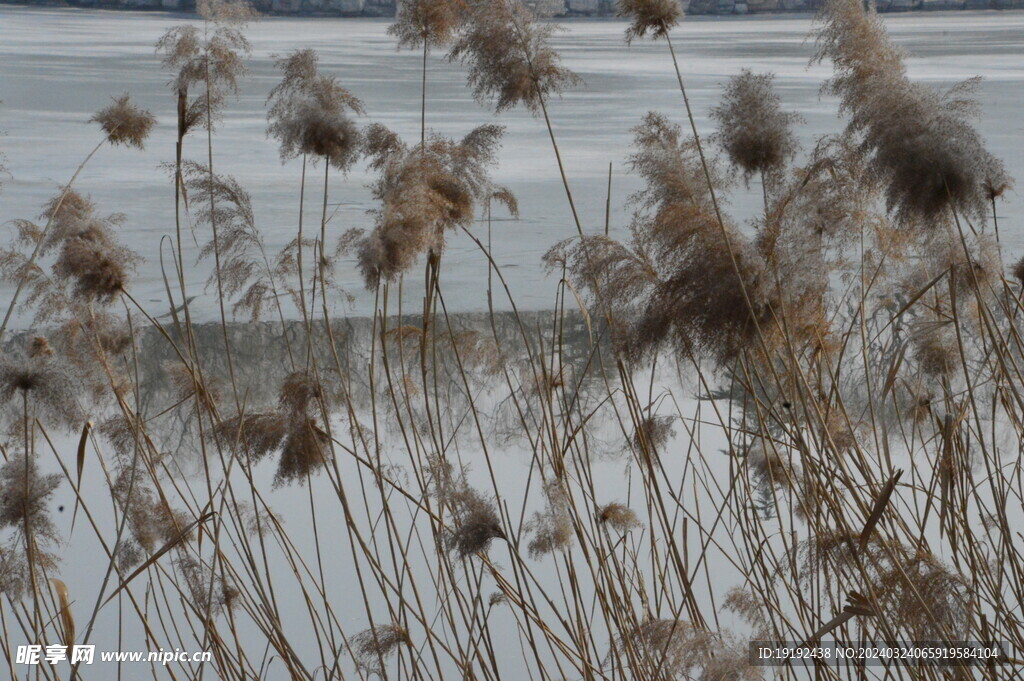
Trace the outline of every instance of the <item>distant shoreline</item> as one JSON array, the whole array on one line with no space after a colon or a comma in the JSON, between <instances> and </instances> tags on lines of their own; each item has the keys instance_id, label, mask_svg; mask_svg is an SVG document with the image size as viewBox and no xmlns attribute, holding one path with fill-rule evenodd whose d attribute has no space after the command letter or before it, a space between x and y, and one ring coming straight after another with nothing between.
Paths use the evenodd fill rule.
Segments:
<instances>
[{"instance_id":1,"label":"distant shoreline","mask_svg":"<svg viewBox=\"0 0 1024 681\"><path fill-rule=\"evenodd\" d=\"M389 18L394 16L396 0L255 0L253 4L265 15L274 17L343 18ZM763 16L809 14L818 10L824 0L681 0L690 18L719 18L756 15ZM162 12L173 14L193 14L195 0L0 0L0 5L57 9L91 9L117 11ZM876 8L880 13L947 12L989 10L1024 10L1024 0L875 0ZM528 0L527 4L537 6L544 14L560 19L611 19L615 17L615 0Z\"/></svg>"}]
</instances>

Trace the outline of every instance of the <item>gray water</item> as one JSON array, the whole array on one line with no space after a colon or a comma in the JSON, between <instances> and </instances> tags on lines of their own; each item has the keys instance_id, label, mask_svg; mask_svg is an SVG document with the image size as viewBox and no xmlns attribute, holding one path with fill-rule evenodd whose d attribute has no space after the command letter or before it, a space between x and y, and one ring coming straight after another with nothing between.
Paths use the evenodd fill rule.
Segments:
<instances>
[{"instance_id":1,"label":"gray water","mask_svg":"<svg viewBox=\"0 0 1024 681\"><path fill-rule=\"evenodd\" d=\"M144 152L103 148L77 182L77 188L92 195L102 211L127 214L123 238L148 260L140 266L133 291L157 311L165 304L158 263L160 238L174 232L172 185L161 164L174 159L174 101L152 45L167 28L191 19L173 14L0 7L0 129L8 133L0 141L12 174L0 196L0 220L4 236L11 231L9 219L37 216L41 203L69 178L100 136L88 119L112 97L128 91L160 121ZM248 29L254 50L239 99L231 102L214 139L217 171L234 175L253 195L257 220L274 251L295 236L301 162L280 163L274 143L265 137L265 96L277 79L271 56L301 47L319 50L323 67L366 103L366 122L382 122L411 140L419 133L420 56L396 50L384 20L266 18ZM622 21L570 21L555 39L566 63L586 81L549 107L585 228L604 230L608 164L613 166L611 231L622 234L629 220L628 195L639 187L626 167L632 128L649 109L683 122L682 102L664 43L624 45ZM552 244L575 234L544 123L521 110L497 116L474 102L464 83L464 71L438 54L429 62L428 127L439 133L458 137L480 124L497 121L507 128L495 180L512 188L522 204L521 220L496 222L492 247L521 310L551 308L555 281L545 274L539 258ZM941 86L976 75L983 76L981 132L1015 177L1024 178L1024 86L1024 12L957 12L945 14L888 15L885 20L895 40L907 50L910 77ZM743 68L773 72L784 103L807 119L800 133L806 149L815 136L842 130L834 100L818 93L829 66L808 64L814 50L811 16L788 16L687 21L678 28L674 40L701 130L713 132L708 116L726 79ZM452 312L485 309L486 261L470 239L458 234L451 239L444 269L446 303ZM370 225L369 173L362 167L331 180L331 235ZM1007 259L1024 255L1020 192L1000 207ZM349 261L338 268L342 283L356 297L353 305L339 303L339 310L365 315L374 305ZM760 188L739 186L728 207L739 221L750 217L759 205ZM210 267L195 263L196 242L188 240L187 275L191 292L200 294ZM186 140L186 156L205 161L205 140L200 132ZM210 296L201 296L194 306L200 318L211 318L215 308ZM307 192L308 210L317 216L322 197L318 188ZM407 300L419 301L420 276L406 283ZM10 288L0 288L0 301L9 298Z\"/></svg>"}]
</instances>

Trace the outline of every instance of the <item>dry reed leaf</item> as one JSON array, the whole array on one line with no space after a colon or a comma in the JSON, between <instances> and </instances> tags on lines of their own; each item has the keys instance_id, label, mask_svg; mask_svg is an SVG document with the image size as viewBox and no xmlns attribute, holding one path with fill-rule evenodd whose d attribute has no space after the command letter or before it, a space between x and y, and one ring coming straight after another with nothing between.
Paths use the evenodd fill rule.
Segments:
<instances>
[{"instance_id":1,"label":"dry reed leaf","mask_svg":"<svg viewBox=\"0 0 1024 681\"><path fill-rule=\"evenodd\" d=\"M51 578L50 581L53 585L58 597L60 604L60 610L59 614L61 618L63 634L62 643L69 648L73 645L75 636L75 622L70 607L70 602L68 589L66 585L62 580L55 578Z\"/></svg>"},{"instance_id":2,"label":"dry reed leaf","mask_svg":"<svg viewBox=\"0 0 1024 681\"><path fill-rule=\"evenodd\" d=\"M880 399L883 401L892 389L898 376L899 369L902 365L906 352L908 346L904 343L893 359L882 390Z\"/></svg>"},{"instance_id":3,"label":"dry reed leaf","mask_svg":"<svg viewBox=\"0 0 1024 681\"><path fill-rule=\"evenodd\" d=\"M89 435L94 424L92 421L87 421L83 427L77 450L76 462L77 468L76 487L76 491L81 489L81 482L84 469L86 448ZM80 498L77 493L72 519L71 528L73 530L77 513L80 503Z\"/></svg>"},{"instance_id":4,"label":"dry reed leaf","mask_svg":"<svg viewBox=\"0 0 1024 681\"><path fill-rule=\"evenodd\" d=\"M197 527L214 516L215 512L209 511L186 527L152 555L125 579L121 583L104 602L101 608L108 603L130 583L133 579L146 570L161 557L189 536L190 532Z\"/></svg>"},{"instance_id":5,"label":"dry reed leaf","mask_svg":"<svg viewBox=\"0 0 1024 681\"><path fill-rule=\"evenodd\" d=\"M866 522L859 539L859 550L864 551L870 540L873 531L880 519L899 480L904 471L898 468L885 484L880 492L878 497Z\"/></svg>"}]
</instances>

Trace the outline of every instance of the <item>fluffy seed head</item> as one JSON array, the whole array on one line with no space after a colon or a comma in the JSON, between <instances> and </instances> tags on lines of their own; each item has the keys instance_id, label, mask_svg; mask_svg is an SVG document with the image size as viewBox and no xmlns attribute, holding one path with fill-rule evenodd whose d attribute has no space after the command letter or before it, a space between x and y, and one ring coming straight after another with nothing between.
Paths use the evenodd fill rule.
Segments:
<instances>
[{"instance_id":1,"label":"fluffy seed head","mask_svg":"<svg viewBox=\"0 0 1024 681\"><path fill-rule=\"evenodd\" d=\"M283 80L270 92L267 133L279 141L282 161L302 155L312 156L313 160L323 158L336 170L347 171L360 156L362 136L349 113L362 114L362 103L333 78L318 72L318 56L315 51L307 49L296 51L278 60L277 65L284 75Z\"/></svg>"},{"instance_id":2,"label":"fluffy seed head","mask_svg":"<svg viewBox=\"0 0 1024 681\"><path fill-rule=\"evenodd\" d=\"M535 513L527 528L533 535L528 545L528 551L532 558L538 559L547 554L566 549L571 545L575 535L568 497L562 484L552 480L547 483L544 488L546 507L543 511Z\"/></svg>"},{"instance_id":3,"label":"fluffy seed head","mask_svg":"<svg viewBox=\"0 0 1024 681\"><path fill-rule=\"evenodd\" d=\"M495 510L488 506L481 506L467 514L452 535L450 545L452 550L463 559L487 550L494 539L506 539L505 535Z\"/></svg>"},{"instance_id":4,"label":"fluffy seed head","mask_svg":"<svg viewBox=\"0 0 1024 681\"><path fill-rule=\"evenodd\" d=\"M1017 282L1024 286L1024 256L1013 264L1010 269L1010 272L1013 278L1017 280Z\"/></svg>"},{"instance_id":5,"label":"fluffy seed head","mask_svg":"<svg viewBox=\"0 0 1024 681\"><path fill-rule=\"evenodd\" d=\"M901 51L893 45L873 7L866 10L860 0L829 0L822 9L824 23L818 35L819 58L833 61L835 73L826 90L841 97L841 108L849 117L847 132L860 139L875 178L884 187L888 206L902 222L932 224L951 208L973 217L983 218L991 190L1004 183L994 178L992 170L999 167L970 121L977 108L974 92L979 84L977 79L968 80L943 93L908 79Z\"/></svg>"},{"instance_id":6,"label":"fluffy seed head","mask_svg":"<svg viewBox=\"0 0 1024 681\"><path fill-rule=\"evenodd\" d=\"M634 38L642 38L649 34L655 39L666 37L669 31L676 25L682 16L682 9L678 0L619 0L618 7L618 16L630 18L632 23L626 32L626 40L629 44Z\"/></svg>"},{"instance_id":7,"label":"fluffy seed head","mask_svg":"<svg viewBox=\"0 0 1024 681\"><path fill-rule=\"evenodd\" d=\"M396 9L396 21L388 28L388 33L397 38L399 47L409 48L445 46L451 42L469 9L465 0L401 0Z\"/></svg>"},{"instance_id":8,"label":"fluffy seed head","mask_svg":"<svg viewBox=\"0 0 1024 681\"><path fill-rule=\"evenodd\" d=\"M579 77L561 65L561 58L549 43L555 28L552 24L540 24L534 15L523 3L500 0L494 3L477 1L465 28L449 54L450 59L459 61L468 67L468 84L479 102L493 105L497 113L522 104L535 114L540 112L542 101L580 82Z\"/></svg>"},{"instance_id":9,"label":"fluffy seed head","mask_svg":"<svg viewBox=\"0 0 1024 681\"><path fill-rule=\"evenodd\" d=\"M0 527L10 527L23 530L26 522L30 524L33 533L43 537L56 538L56 530L49 516L49 508L50 498L60 483L62 478L60 474L41 475L34 461L18 454L0 467Z\"/></svg>"},{"instance_id":10,"label":"fluffy seed head","mask_svg":"<svg viewBox=\"0 0 1024 681\"><path fill-rule=\"evenodd\" d=\"M598 509L596 517L601 524L606 525L620 532L625 532L640 525L639 521L635 513L631 509L624 505L612 502Z\"/></svg>"},{"instance_id":11,"label":"fluffy seed head","mask_svg":"<svg viewBox=\"0 0 1024 681\"><path fill-rule=\"evenodd\" d=\"M57 261L54 265L54 271L58 276L74 281L74 294L84 299L92 299L102 302L109 302L125 289L129 281L128 264L120 251L107 248L91 239L83 238L75 238L66 242Z\"/></svg>"},{"instance_id":12,"label":"fluffy seed head","mask_svg":"<svg viewBox=\"0 0 1024 681\"><path fill-rule=\"evenodd\" d=\"M746 180L756 173L775 173L783 169L786 163L796 152L798 143L791 126L802 119L799 115L783 111L780 98L772 86L774 76L770 74L755 74L745 68L739 75L731 78L726 86L719 106L712 110L711 115L718 125L717 139L726 152L733 166L741 170Z\"/></svg>"},{"instance_id":13,"label":"fluffy seed head","mask_svg":"<svg viewBox=\"0 0 1024 681\"><path fill-rule=\"evenodd\" d=\"M366 149L371 159L371 166L380 170L380 177L373 186L374 196L382 206L375 212L376 224L370 234L355 229L344 236L339 250L354 251L368 289L375 289L381 278L390 279L408 270L423 253L439 254L443 251L446 231L471 224L478 207L494 195L488 171L495 161L503 130L500 126L488 125L477 127L458 142L439 135L431 135L424 144L409 148L394 133L375 123L368 128Z\"/></svg>"},{"instance_id":14,"label":"fluffy seed head","mask_svg":"<svg viewBox=\"0 0 1024 681\"><path fill-rule=\"evenodd\" d=\"M392 623L387 625L373 627L353 636L349 642L349 649L357 666L370 674L384 678L383 660L395 653L401 645L412 647L412 641L408 631L397 623Z\"/></svg>"},{"instance_id":15,"label":"fluffy seed head","mask_svg":"<svg viewBox=\"0 0 1024 681\"><path fill-rule=\"evenodd\" d=\"M113 103L96 113L90 122L98 122L112 145L123 145L143 149L145 141L156 122L155 117L148 111L138 108L130 102L129 95L125 94L119 98L115 98Z\"/></svg>"}]
</instances>

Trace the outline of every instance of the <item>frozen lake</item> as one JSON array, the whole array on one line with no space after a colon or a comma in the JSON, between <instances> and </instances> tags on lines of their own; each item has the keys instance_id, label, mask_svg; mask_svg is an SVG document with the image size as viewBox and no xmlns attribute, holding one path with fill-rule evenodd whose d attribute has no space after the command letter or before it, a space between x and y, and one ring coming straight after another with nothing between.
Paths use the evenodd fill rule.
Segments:
<instances>
[{"instance_id":1,"label":"frozen lake","mask_svg":"<svg viewBox=\"0 0 1024 681\"><path fill-rule=\"evenodd\" d=\"M12 175L0 197L0 222L38 215L40 204L68 179L99 137L88 119L112 97L128 91L160 121L144 152L104 148L76 185L94 197L102 212L127 214L124 239L145 257L133 289L158 310L163 299L157 259L159 237L174 232L172 186L160 164L174 159L174 101L152 45L167 28L188 19L168 14L0 7L0 129L7 133L0 141ZM280 164L275 143L265 137L265 96L277 79L271 57L300 47L319 50L323 67L366 103L365 123L382 122L412 140L419 131L420 62L418 54L396 51L384 20L266 18L248 29L254 51L239 100L230 102L214 141L217 171L233 175L253 194L257 220L274 250L294 237L298 204L300 163ZM567 63L586 83L552 104L551 113L581 214L587 228L603 229L608 163L614 164L612 230L621 232L628 224L627 196L638 186L625 167L633 127L648 110L658 110L683 123L681 102L665 45L640 42L625 46L622 21L570 21L555 40ZM909 51L909 75L941 86L976 75L983 76L981 131L1015 178L1024 179L1024 60L1024 12L957 12L938 14L888 15L885 20L896 40ZM808 121L801 131L806 148L813 136L841 130L834 101L818 94L830 66L808 64L814 49L810 16L769 17L687 21L678 28L675 41L701 129L713 132L708 116L725 80L743 68L774 72L784 102ZM497 223L493 249L521 309L551 308L554 288L544 276L540 257L553 243L575 234L543 122L517 110L497 118L507 129L496 180L513 188L523 207L520 221ZM428 127L456 137L496 117L472 101L461 68L436 55L429 60ZM486 262L465 236L451 238L444 272L449 310L485 309ZM333 235L370 223L369 173L359 167L346 178L334 176L329 191L337 209L328 228ZM1007 259L1024 254L1019 191L1001 207ZM365 315L373 306L350 262L338 270L344 285L357 295L352 312ZM732 195L730 210L741 221L760 205L759 187ZM186 140L185 156L205 160L205 138L196 132ZM193 293L201 293L208 269L186 265ZM210 318L215 306L201 296L196 309L200 318ZM405 286L410 301L419 301L419 275ZM320 189L307 192L310 211L319 215Z\"/></svg>"}]
</instances>

